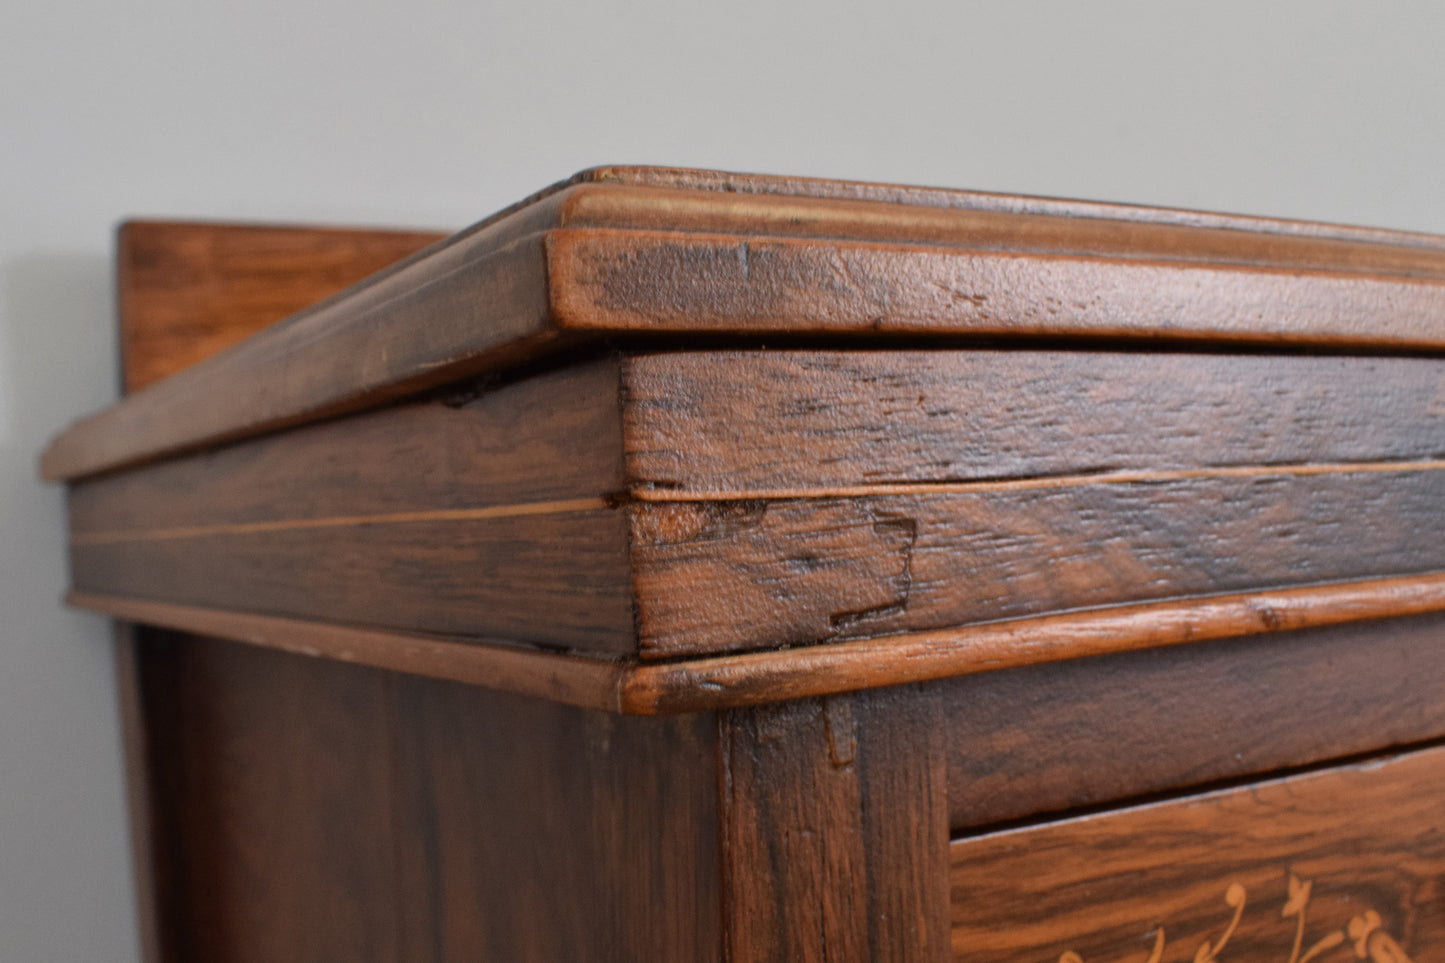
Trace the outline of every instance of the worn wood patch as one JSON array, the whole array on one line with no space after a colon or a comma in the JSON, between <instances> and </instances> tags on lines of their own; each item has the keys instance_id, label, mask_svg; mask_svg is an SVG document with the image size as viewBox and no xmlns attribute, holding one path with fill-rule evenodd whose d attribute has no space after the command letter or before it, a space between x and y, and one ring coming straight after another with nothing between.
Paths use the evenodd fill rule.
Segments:
<instances>
[{"instance_id":1,"label":"worn wood patch","mask_svg":"<svg viewBox=\"0 0 1445 963\"><path fill-rule=\"evenodd\" d=\"M1329 474L1264 473L1245 477L1193 477L1167 481L993 488L908 496L640 504L632 514L634 578L642 653L652 657L814 644L1136 601L1445 570L1445 470Z\"/></svg>"},{"instance_id":2,"label":"worn wood patch","mask_svg":"<svg viewBox=\"0 0 1445 963\"><path fill-rule=\"evenodd\" d=\"M1080 475L1175 472L1231 466L1320 465L1445 458L1445 364L1435 359L1078 351L823 351L778 350L657 353L625 359L628 474L637 485L661 495L700 492L746 499L823 489L867 492L881 487Z\"/></svg>"},{"instance_id":3,"label":"worn wood patch","mask_svg":"<svg viewBox=\"0 0 1445 963\"><path fill-rule=\"evenodd\" d=\"M581 331L863 335L1036 336L1206 341L1216 343L1441 348L1439 319L1445 312L1445 286L1436 280L1108 257L987 251L900 244L592 229L562 229L548 234L547 265L555 321L564 329Z\"/></svg>"}]
</instances>

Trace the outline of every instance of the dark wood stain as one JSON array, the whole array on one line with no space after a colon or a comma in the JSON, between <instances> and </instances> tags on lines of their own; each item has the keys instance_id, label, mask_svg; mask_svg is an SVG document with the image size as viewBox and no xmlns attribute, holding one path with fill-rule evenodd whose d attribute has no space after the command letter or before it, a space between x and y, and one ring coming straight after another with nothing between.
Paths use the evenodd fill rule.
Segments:
<instances>
[{"instance_id":1,"label":"dark wood stain","mask_svg":"<svg viewBox=\"0 0 1445 963\"><path fill-rule=\"evenodd\" d=\"M720 960L716 722L710 715L639 720L183 635L151 632L141 650L150 774L160 832L156 875L165 961L311 961L606 960Z\"/></svg>"},{"instance_id":2,"label":"dark wood stain","mask_svg":"<svg viewBox=\"0 0 1445 963\"><path fill-rule=\"evenodd\" d=\"M814 644L1130 602L1445 570L1445 470L1215 478L908 496L775 500L736 519L707 503L642 504L633 508L633 560L641 650L647 658Z\"/></svg>"},{"instance_id":3,"label":"dark wood stain","mask_svg":"<svg viewBox=\"0 0 1445 963\"><path fill-rule=\"evenodd\" d=\"M1039 827L956 841L951 848L954 959L978 963L1022 959L1104 961L1145 958L1158 941L1165 945L1164 959L1218 959L1289 960L1297 938L1300 950L1342 948L1325 959L1360 958L1384 963L1436 959L1445 943L1445 905L1439 900L1439 880L1445 873L1445 834L1440 833L1440 795L1445 786L1445 750L1432 749L1374 762Z\"/></svg>"},{"instance_id":4,"label":"dark wood stain","mask_svg":"<svg viewBox=\"0 0 1445 963\"><path fill-rule=\"evenodd\" d=\"M475 640L489 639L620 654L633 651L632 606L626 556L626 520L617 509L599 508L581 511L473 520L418 521L191 537L72 545L72 581L77 590L162 600L182 604L430 633Z\"/></svg>"},{"instance_id":5,"label":"dark wood stain","mask_svg":"<svg viewBox=\"0 0 1445 963\"><path fill-rule=\"evenodd\" d=\"M1385 231L885 185L623 166L584 172L420 253L430 234L134 223L122 230L120 305L127 385L150 387L64 433L44 456L46 477L70 480L75 601L155 626L122 631L118 648L146 951L161 961L714 960L1144 960L1289 959L1290 940L1373 961L1432 960L1445 944L1439 816L1445 737L1445 544L1444 239Z\"/></svg>"},{"instance_id":6,"label":"dark wood stain","mask_svg":"<svg viewBox=\"0 0 1445 963\"><path fill-rule=\"evenodd\" d=\"M943 749L936 701L911 687L735 710L724 717L727 938L731 963L844 960L938 960L944 954L947 893L944 888L947 829Z\"/></svg>"},{"instance_id":7,"label":"dark wood stain","mask_svg":"<svg viewBox=\"0 0 1445 963\"><path fill-rule=\"evenodd\" d=\"M1445 618L1438 614L1191 645L1044 665L939 683L947 742L950 819L955 831L1066 811L1336 759L1445 736Z\"/></svg>"},{"instance_id":8,"label":"dark wood stain","mask_svg":"<svg viewBox=\"0 0 1445 963\"><path fill-rule=\"evenodd\" d=\"M477 638L492 638L615 653L634 649L624 514L605 502L622 484L616 363L602 360L497 388L465 402L423 401L318 425L79 484L70 491L73 583L78 590L191 605Z\"/></svg>"},{"instance_id":9,"label":"dark wood stain","mask_svg":"<svg viewBox=\"0 0 1445 963\"><path fill-rule=\"evenodd\" d=\"M886 335L1057 337L1203 341L1232 344L1441 349L1434 322L1445 304L1445 291L1436 280L1133 259L985 251L830 240L696 235L598 229L555 230L548 237L547 261L556 321L568 330L771 334L809 332L873 336Z\"/></svg>"},{"instance_id":10,"label":"dark wood stain","mask_svg":"<svg viewBox=\"0 0 1445 963\"><path fill-rule=\"evenodd\" d=\"M630 719L421 679L396 679L398 733L396 746L401 865L395 888L405 895L401 922L403 960L620 961L720 960L717 720L708 714L661 719Z\"/></svg>"},{"instance_id":11,"label":"dark wood stain","mask_svg":"<svg viewBox=\"0 0 1445 963\"><path fill-rule=\"evenodd\" d=\"M1426 359L1070 351L774 351L657 352L625 359L627 470L635 485L671 493L737 493L1038 478L1129 471L1167 471L1219 467L1404 461L1445 456L1445 379L1440 362Z\"/></svg>"},{"instance_id":12,"label":"dark wood stain","mask_svg":"<svg viewBox=\"0 0 1445 963\"><path fill-rule=\"evenodd\" d=\"M189 636L150 633L141 652L151 777L158 824L164 828L157 871L165 961L376 961L399 961L394 912L396 864L390 741L393 724L386 677L371 670L277 654Z\"/></svg>"},{"instance_id":13,"label":"dark wood stain","mask_svg":"<svg viewBox=\"0 0 1445 963\"><path fill-rule=\"evenodd\" d=\"M42 462L47 478L69 479L368 407L479 372L499 370L610 334L786 333L876 338L929 333L974 342L979 336L1106 337L1157 345L1161 340L1437 351L1444 260L1438 240L1413 235L1012 198L746 178L750 190L737 194L716 178L614 168L559 185L219 355L201 361L101 416L78 424L56 441ZM822 237L779 237L813 221Z\"/></svg>"},{"instance_id":14,"label":"dark wood stain","mask_svg":"<svg viewBox=\"0 0 1445 963\"><path fill-rule=\"evenodd\" d=\"M602 361L553 372L451 402L439 399L406 403L356 417L327 422L77 484L69 490L71 532L82 537L100 533L144 535L153 530L337 517L365 517L427 510L480 508L602 497L623 488L616 362Z\"/></svg>"}]
</instances>

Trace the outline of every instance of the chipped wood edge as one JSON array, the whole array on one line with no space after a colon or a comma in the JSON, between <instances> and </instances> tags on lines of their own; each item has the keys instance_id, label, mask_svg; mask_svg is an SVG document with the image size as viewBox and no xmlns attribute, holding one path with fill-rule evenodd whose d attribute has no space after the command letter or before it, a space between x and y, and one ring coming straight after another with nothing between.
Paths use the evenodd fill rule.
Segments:
<instances>
[{"instance_id":1,"label":"chipped wood edge","mask_svg":"<svg viewBox=\"0 0 1445 963\"><path fill-rule=\"evenodd\" d=\"M68 604L127 620L288 651L544 698L571 705L631 715L660 715L723 709L956 677L1029 665L1150 648L1445 611L1445 572L1116 606L802 648L643 664L614 662L485 642L463 642L403 633L80 592L68 593Z\"/></svg>"}]
</instances>

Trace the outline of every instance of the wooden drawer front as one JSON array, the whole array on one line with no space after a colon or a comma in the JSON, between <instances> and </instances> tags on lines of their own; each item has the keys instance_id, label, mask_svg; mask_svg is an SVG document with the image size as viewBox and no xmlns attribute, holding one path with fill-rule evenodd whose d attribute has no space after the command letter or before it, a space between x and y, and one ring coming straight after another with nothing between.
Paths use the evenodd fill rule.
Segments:
<instances>
[{"instance_id":1,"label":"wooden drawer front","mask_svg":"<svg viewBox=\"0 0 1445 963\"><path fill-rule=\"evenodd\" d=\"M956 841L951 846L952 947L957 960L1050 963L1309 963L1430 961L1445 958L1445 749L1429 749L1375 763L1323 771L1158 804Z\"/></svg>"}]
</instances>

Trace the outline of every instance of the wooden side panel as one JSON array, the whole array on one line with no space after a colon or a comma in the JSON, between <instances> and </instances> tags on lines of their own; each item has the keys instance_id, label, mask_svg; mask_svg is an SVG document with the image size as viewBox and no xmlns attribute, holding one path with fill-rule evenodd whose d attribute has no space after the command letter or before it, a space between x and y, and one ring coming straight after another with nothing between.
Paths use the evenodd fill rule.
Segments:
<instances>
[{"instance_id":1,"label":"wooden side panel","mask_svg":"<svg viewBox=\"0 0 1445 963\"><path fill-rule=\"evenodd\" d=\"M643 653L670 657L883 636L1106 605L1445 570L1439 511L1445 492L1445 363L1432 359L1059 351L783 351L647 354L624 361L626 469L639 501L632 519Z\"/></svg>"},{"instance_id":2,"label":"wooden side panel","mask_svg":"<svg viewBox=\"0 0 1445 963\"><path fill-rule=\"evenodd\" d=\"M1445 615L1436 614L1070 661L975 676L939 684L946 730L951 826L960 830L1170 791L1445 737Z\"/></svg>"},{"instance_id":3,"label":"wooden side panel","mask_svg":"<svg viewBox=\"0 0 1445 963\"><path fill-rule=\"evenodd\" d=\"M1383 963L1438 959L1445 946L1445 833L1441 833L1441 795L1445 790L1445 750L1437 749L1129 810L954 842L951 854L954 959L973 962L1028 960L1094 963L1119 960L1367 960Z\"/></svg>"},{"instance_id":4,"label":"wooden side panel","mask_svg":"<svg viewBox=\"0 0 1445 963\"><path fill-rule=\"evenodd\" d=\"M157 879L166 963L203 960L218 963L276 961L400 963L395 920L396 876L390 698L386 676L370 670L191 637L151 631L142 649L142 671L150 749L151 792L160 831Z\"/></svg>"},{"instance_id":5,"label":"wooden side panel","mask_svg":"<svg viewBox=\"0 0 1445 963\"><path fill-rule=\"evenodd\" d=\"M745 499L815 490L861 492L895 488L1073 476L1159 475L1233 466L1316 466L1437 459L1445 455L1445 362L1436 359L1074 351L772 351L651 353L626 359L628 473L636 485L679 496L694 492Z\"/></svg>"},{"instance_id":6,"label":"wooden side panel","mask_svg":"<svg viewBox=\"0 0 1445 963\"><path fill-rule=\"evenodd\" d=\"M276 527L293 522L358 522L424 511L461 511L595 498L618 491L624 485L619 455L618 378L614 361L602 359L509 384L398 405L374 413L307 426L285 434L234 445L71 486L69 511L73 534L86 541L171 536L212 529Z\"/></svg>"},{"instance_id":7,"label":"wooden side panel","mask_svg":"<svg viewBox=\"0 0 1445 963\"><path fill-rule=\"evenodd\" d=\"M70 501L73 585L82 592L477 638L497 638L611 653L632 651L633 636L626 519L610 498L621 485L617 364L603 359L467 397L424 401L317 425L72 486Z\"/></svg>"},{"instance_id":8,"label":"wooden side panel","mask_svg":"<svg viewBox=\"0 0 1445 963\"><path fill-rule=\"evenodd\" d=\"M397 739L401 863L395 889L406 895L401 918L402 959L433 961L636 961L642 963L720 960L717 722L711 714L657 719L631 719L485 692L466 686L397 677Z\"/></svg>"},{"instance_id":9,"label":"wooden side panel","mask_svg":"<svg viewBox=\"0 0 1445 963\"><path fill-rule=\"evenodd\" d=\"M162 963L161 935L163 922L157 903L156 869L163 827L158 824L152 796L150 746L150 733L147 725L144 693L141 680L141 648L147 629L118 621L113 627L119 710L125 757L127 800L136 909L141 958L146 963Z\"/></svg>"},{"instance_id":10,"label":"wooden side panel","mask_svg":"<svg viewBox=\"0 0 1445 963\"><path fill-rule=\"evenodd\" d=\"M72 555L72 577L76 590L161 600L193 606L238 610L480 640L507 641L621 654L633 650L624 520L616 510L598 507L585 510L471 520L445 519L206 535L184 538L77 544Z\"/></svg>"},{"instance_id":11,"label":"wooden side panel","mask_svg":"<svg viewBox=\"0 0 1445 963\"><path fill-rule=\"evenodd\" d=\"M195 363L411 255L446 236L435 232L400 231L141 221L123 223L117 239L121 341L125 390L130 393Z\"/></svg>"},{"instance_id":12,"label":"wooden side panel","mask_svg":"<svg viewBox=\"0 0 1445 963\"><path fill-rule=\"evenodd\" d=\"M1006 485L932 494L650 503L637 505L632 521L639 635L644 656L663 657L802 645L947 627L1105 605L1445 570L1445 469L1444 465L1394 471L1355 470L1299 474L1269 468L1257 474L1017 487Z\"/></svg>"},{"instance_id":13,"label":"wooden side panel","mask_svg":"<svg viewBox=\"0 0 1445 963\"><path fill-rule=\"evenodd\" d=\"M845 960L940 960L946 958L946 871L947 827L941 731L932 694L916 686L784 703L728 713L724 723L727 941L731 963Z\"/></svg>"},{"instance_id":14,"label":"wooden side panel","mask_svg":"<svg viewBox=\"0 0 1445 963\"><path fill-rule=\"evenodd\" d=\"M154 632L142 652L158 840L158 882L166 962L249 963L253 961L433 963L481 959L514 961L719 960L720 954L717 728L712 716L638 720L191 636Z\"/></svg>"}]
</instances>

